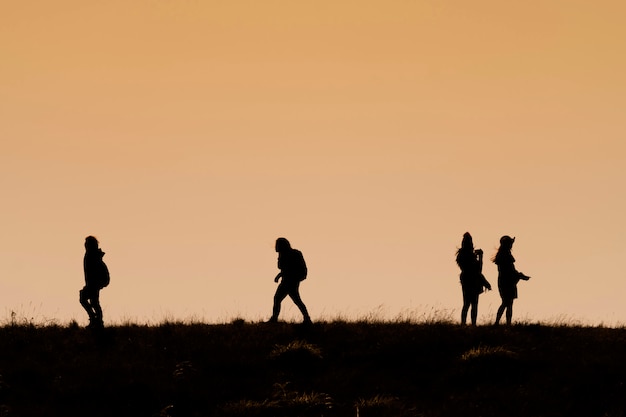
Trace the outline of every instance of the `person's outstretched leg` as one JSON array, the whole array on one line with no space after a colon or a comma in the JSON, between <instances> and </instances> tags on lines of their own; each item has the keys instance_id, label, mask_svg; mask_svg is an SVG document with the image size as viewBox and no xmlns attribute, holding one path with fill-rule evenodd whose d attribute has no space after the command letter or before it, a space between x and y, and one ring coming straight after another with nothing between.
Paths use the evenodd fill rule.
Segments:
<instances>
[{"instance_id":1,"label":"person's outstretched leg","mask_svg":"<svg viewBox=\"0 0 626 417\"><path fill-rule=\"evenodd\" d=\"M290 291L289 295L295 304L300 310L303 316L305 324L306 323L310 323L311 321L309 314L305 305L303 302L299 293L299 290L296 286L296 288L291 291Z\"/></svg>"},{"instance_id":2,"label":"person's outstretched leg","mask_svg":"<svg viewBox=\"0 0 626 417\"><path fill-rule=\"evenodd\" d=\"M495 324L498 325L500 321L506 307L505 301L503 300L497 311L496 319Z\"/></svg>"},{"instance_id":3,"label":"person's outstretched leg","mask_svg":"<svg viewBox=\"0 0 626 417\"><path fill-rule=\"evenodd\" d=\"M280 313L281 309L281 304L284 299L288 293L285 288L282 282L278 285L273 301L273 310L271 318L270 317L269 322L276 322Z\"/></svg>"}]
</instances>

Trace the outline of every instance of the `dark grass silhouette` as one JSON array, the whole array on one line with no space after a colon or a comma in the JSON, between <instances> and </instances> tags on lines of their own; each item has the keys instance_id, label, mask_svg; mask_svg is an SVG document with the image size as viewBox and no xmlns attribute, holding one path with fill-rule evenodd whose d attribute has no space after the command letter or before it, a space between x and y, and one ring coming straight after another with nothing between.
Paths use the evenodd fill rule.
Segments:
<instances>
[{"instance_id":1,"label":"dark grass silhouette","mask_svg":"<svg viewBox=\"0 0 626 417\"><path fill-rule=\"evenodd\" d=\"M311 325L247 323L240 320L221 325L166 323L156 326L124 325L93 332L74 325L37 327L29 323L0 327L0 416L361 416L622 416L626 414L626 330L595 327L524 325L468 328L446 323L330 322Z\"/></svg>"}]
</instances>

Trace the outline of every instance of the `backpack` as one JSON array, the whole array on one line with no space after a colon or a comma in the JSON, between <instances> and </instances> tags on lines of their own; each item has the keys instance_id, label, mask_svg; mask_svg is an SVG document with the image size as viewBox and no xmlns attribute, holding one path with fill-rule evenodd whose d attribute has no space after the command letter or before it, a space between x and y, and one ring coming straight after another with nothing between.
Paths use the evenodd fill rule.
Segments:
<instances>
[{"instance_id":1,"label":"backpack","mask_svg":"<svg viewBox=\"0 0 626 417\"><path fill-rule=\"evenodd\" d=\"M308 270L303 256L301 252L297 250L295 250L297 261L297 267L299 280L302 281L306 279L307 278Z\"/></svg>"},{"instance_id":2,"label":"backpack","mask_svg":"<svg viewBox=\"0 0 626 417\"><path fill-rule=\"evenodd\" d=\"M281 270L283 274L283 278L286 278L290 280L295 280L302 281L306 278L308 270L302 254L299 250L291 249L284 252L279 255L279 259L278 266Z\"/></svg>"},{"instance_id":3,"label":"backpack","mask_svg":"<svg viewBox=\"0 0 626 417\"><path fill-rule=\"evenodd\" d=\"M99 273L100 285L99 285L101 289L106 287L109 285L110 281L110 274L107 265L103 262L105 261L101 261L100 269Z\"/></svg>"}]
</instances>

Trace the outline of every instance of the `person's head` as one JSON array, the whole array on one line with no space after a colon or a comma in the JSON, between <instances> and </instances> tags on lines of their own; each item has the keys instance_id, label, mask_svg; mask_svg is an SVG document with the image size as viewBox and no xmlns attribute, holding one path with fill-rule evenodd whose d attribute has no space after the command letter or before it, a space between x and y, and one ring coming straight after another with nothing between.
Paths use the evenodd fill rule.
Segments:
<instances>
[{"instance_id":1,"label":"person's head","mask_svg":"<svg viewBox=\"0 0 626 417\"><path fill-rule=\"evenodd\" d=\"M515 237L511 238L511 237L507 235L500 237L500 244L501 248L510 250L512 247L515 240Z\"/></svg>"},{"instance_id":2,"label":"person's head","mask_svg":"<svg viewBox=\"0 0 626 417\"><path fill-rule=\"evenodd\" d=\"M85 239L85 249L88 251L97 250L99 244L97 239L93 236L87 236Z\"/></svg>"},{"instance_id":3,"label":"person's head","mask_svg":"<svg viewBox=\"0 0 626 417\"><path fill-rule=\"evenodd\" d=\"M472 237L469 232L465 232L462 239L461 249L464 250L473 251L473 241Z\"/></svg>"},{"instance_id":4,"label":"person's head","mask_svg":"<svg viewBox=\"0 0 626 417\"><path fill-rule=\"evenodd\" d=\"M275 248L276 252L282 252L291 249L291 246L289 242L286 238L281 237L276 240Z\"/></svg>"}]
</instances>

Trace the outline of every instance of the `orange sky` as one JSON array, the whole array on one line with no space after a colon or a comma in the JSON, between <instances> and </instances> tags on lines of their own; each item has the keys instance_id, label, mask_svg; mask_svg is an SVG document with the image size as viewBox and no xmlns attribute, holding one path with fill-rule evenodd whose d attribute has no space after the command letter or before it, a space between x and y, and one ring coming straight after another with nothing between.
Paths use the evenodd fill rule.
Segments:
<instances>
[{"instance_id":1,"label":"orange sky","mask_svg":"<svg viewBox=\"0 0 626 417\"><path fill-rule=\"evenodd\" d=\"M0 180L3 194L0 242L0 307L47 319L86 321L76 295L82 284L83 240L88 233L98 236L112 275L112 285L101 293L106 320L153 320L196 317L215 322L239 315L254 320L269 317L276 271L275 237L284 236L305 253L311 272L301 291L314 319L361 315L382 309L389 316L408 311L452 310L455 319L462 300L454 254L466 230L491 257L502 234L518 236L514 250L518 268L534 278L521 284L514 318L538 320L579 319L595 323L626 323L624 260L626 156L624 111L626 107L626 31L622 22L626 7L621 1L557 1L525 2L479 1L228 1L154 0L122 1L24 0L0 5ZM480 297L482 322L491 320L500 299L495 291ZM490 262L484 274L495 285L498 273ZM299 318L286 300L285 318Z\"/></svg>"}]
</instances>

